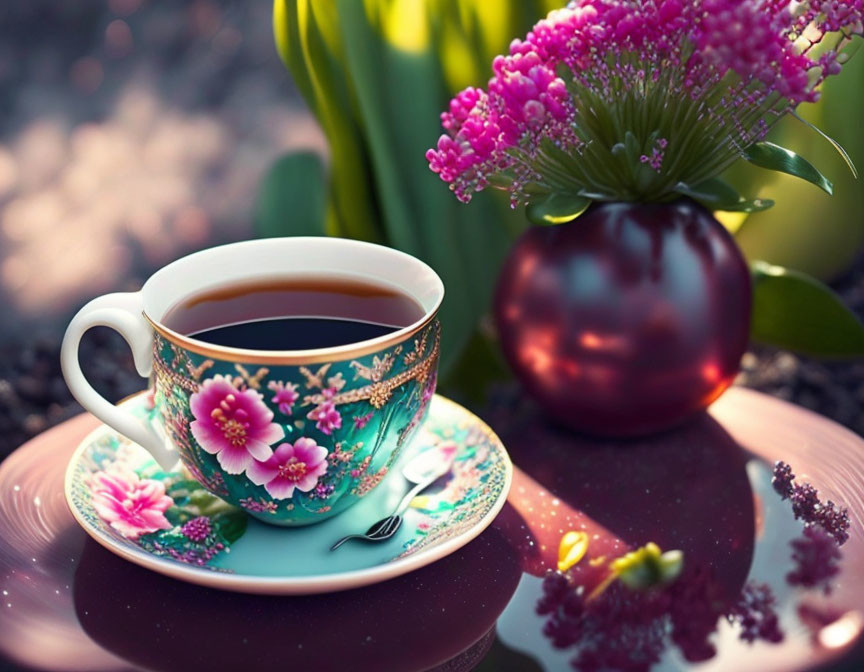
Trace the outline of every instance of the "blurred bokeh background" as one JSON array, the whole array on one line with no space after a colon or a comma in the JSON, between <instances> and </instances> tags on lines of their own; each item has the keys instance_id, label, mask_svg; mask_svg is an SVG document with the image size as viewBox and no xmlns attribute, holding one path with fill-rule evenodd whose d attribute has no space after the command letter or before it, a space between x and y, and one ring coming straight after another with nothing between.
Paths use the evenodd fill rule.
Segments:
<instances>
[{"instance_id":1,"label":"blurred bokeh background","mask_svg":"<svg viewBox=\"0 0 864 672\"><path fill-rule=\"evenodd\" d=\"M181 253L212 243L252 236L251 216L261 175L275 157L298 146L325 150L319 130L299 99L273 48L270 4L206 0L83 0L12 0L0 8L0 203L2 301L6 310L0 333L4 337L52 324L85 297L129 284Z\"/></svg>"},{"instance_id":2,"label":"blurred bokeh background","mask_svg":"<svg viewBox=\"0 0 864 672\"><path fill-rule=\"evenodd\" d=\"M31 436L78 411L59 375L59 343L67 320L87 300L103 292L136 289L154 269L190 251L262 234L261 202L279 203L280 180L264 178L280 157L301 151L320 156L325 167L330 153L323 132L275 50L271 3L224 0L5 0L0 5L0 459ZM379 89L357 103L360 109L377 95L405 95L394 83L405 77L428 93L423 115L406 115L416 126L398 129L421 149L432 145L439 134L437 115L455 89L486 81L490 59L557 3L543 0L379 0L369 2L387 48L380 61L395 66L376 70ZM864 315L864 266L860 263L864 229L864 183L853 180L829 144L791 119L778 130L781 141L805 155L837 183L833 199L795 179L737 172L732 178L750 194L774 197L780 207L736 223L740 242L749 256L807 271L829 282L858 316ZM786 352L757 348L746 356L741 382L820 411L864 434L864 367L859 363L820 363ZM512 219L500 227L500 241L490 247L478 221L497 211L490 205L457 206L411 146L411 168L422 183L409 207L430 218L451 221L427 205L426 194L452 200L454 226L468 235L455 246L442 237L439 252L473 289L476 278L495 278L470 256L504 251L515 232ZM859 122L864 105L864 60L861 56L828 85L823 102L801 112L844 144L860 166L864 166L864 141ZM81 358L98 390L116 399L142 388L121 339L108 331L94 330L87 337ZM476 368L467 370L454 360L444 391L482 409L487 386L478 382L477 367L506 376L488 351L469 338L470 324L461 347ZM382 242L400 243L384 216L366 225ZM326 49L335 48L328 40L331 0L319 0ZM435 61L440 83L409 79ZM425 244L434 248L440 233L433 219L426 223ZM468 259L455 263L447 249L467 250ZM463 318L455 315L446 328L459 329ZM289 217L278 233L291 233Z\"/></svg>"},{"instance_id":3,"label":"blurred bokeh background","mask_svg":"<svg viewBox=\"0 0 864 672\"><path fill-rule=\"evenodd\" d=\"M57 353L65 322L89 298L108 291L136 288L153 270L179 256L202 247L251 237L259 181L274 159L289 150L327 151L323 136L297 94L273 44L270 3L221 0L12 0L0 5L0 458L36 431L76 411L59 377ZM123 344L111 333L93 330L85 346L92 355L83 357L101 390L116 398L142 387L128 366Z\"/></svg>"}]
</instances>

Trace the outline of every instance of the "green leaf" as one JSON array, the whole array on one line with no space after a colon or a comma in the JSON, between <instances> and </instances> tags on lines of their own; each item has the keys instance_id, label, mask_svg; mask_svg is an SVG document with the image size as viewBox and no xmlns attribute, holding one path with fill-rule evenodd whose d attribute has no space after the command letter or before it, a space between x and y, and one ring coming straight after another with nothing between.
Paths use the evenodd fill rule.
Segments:
<instances>
[{"instance_id":1,"label":"green leaf","mask_svg":"<svg viewBox=\"0 0 864 672\"><path fill-rule=\"evenodd\" d=\"M839 358L864 356L864 326L831 289L814 278L803 273L757 261L751 265L753 280L753 311L750 336L756 341L814 356Z\"/></svg>"},{"instance_id":2,"label":"green leaf","mask_svg":"<svg viewBox=\"0 0 864 672\"><path fill-rule=\"evenodd\" d=\"M260 237L297 236L325 236L326 191L324 167L320 157L312 152L299 152L282 157L275 162L262 181L256 208L255 223L256 232Z\"/></svg>"},{"instance_id":3,"label":"green leaf","mask_svg":"<svg viewBox=\"0 0 864 672\"><path fill-rule=\"evenodd\" d=\"M624 143L618 142L612 146L611 150L611 154L616 157L621 158L627 158L627 148Z\"/></svg>"},{"instance_id":4,"label":"green leaf","mask_svg":"<svg viewBox=\"0 0 864 672\"><path fill-rule=\"evenodd\" d=\"M315 113L328 139L330 147L330 197L327 209L327 230L329 234L375 241L380 239L377 210L367 177L368 159L344 62L344 51L340 43L337 26L338 16L334 1L278 0L274 5L274 29L278 48L311 110Z\"/></svg>"},{"instance_id":5,"label":"green leaf","mask_svg":"<svg viewBox=\"0 0 864 672\"><path fill-rule=\"evenodd\" d=\"M203 489L203 487L198 481L190 479L174 481L167 489L167 494L174 498L181 496L188 496L189 493L195 490Z\"/></svg>"},{"instance_id":6,"label":"green leaf","mask_svg":"<svg viewBox=\"0 0 864 672\"><path fill-rule=\"evenodd\" d=\"M532 195L548 194L550 192L550 188L546 185L536 182L527 182L522 185L522 191L527 194Z\"/></svg>"},{"instance_id":7,"label":"green leaf","mask_svg":"<svg viewBox=\"0 0 864 672\"><path fill-rule=\"evenodd\" d=\"M288 0L274 0L273 11L273 20L274 38L278 54L283 62L292 72L295 85L302 94L310 106L315 106L315 88L311 80L309 71L305 67L305 57L301 45L298 22L298 9L296 5L289 9Z\"/></svg>"},{"instance_id":8,"label":"green leaf","mask_svg":"<svg viewBox=\"0 0 864 672\"><path fill-rule=\"evenodd\" d=\"M751 213L764 211L774 206L775 202L770 199L761 199L745 200L743 199L735 203L721 204L714 206L715 210L727 212L742 212Z\"/></svg>"},{"instance_id":9,"label":"green leaf","mask_svg":"<svg viewBox=\"0 0 864 672\"><path fill-rule=\"evenodd\" d=\"M676 192L694 199L713 210L736 212L758 212L772 207L775 203L768 199L760 199L746 200L729 184L717 178L713 178L702 183L692 186L680 183L675 187Z\"/></svg>"},{"instance_id":10,"label":"green leaf","mask_svg":"<svg viewBox=\"0 0 864 672\"><path fill-rule=\"evenodd\" d=\"M221 505L224 502L210 492L202 487L198 489L190 491L188 498L188 504L191 506L197 507L202 514L209 509L215 504Z\"/></svg>"},{"instance_id":11,"label":"green leaf","mask_svg":"<svg viewBox=\"0 0 864 672\"><path fill-rule=\"evenodd\" d=\"M181 526L193 517L190 513L177 506L175 506L166 510L164 514L165 517L172 526Z\"/></svg>"},{"instance_id":12,"label":"green leaf","mask_svg":"<svg viewBox=\"0 0 864 672\"><path fill-rule=\"evenodd\" d=\"M801 117L794 109L791 113L792 116L816 132L829 142L840 155L841 156L855 178L857 179L858 173L856 168L851 158L844 148L835 140L829 136L815 125Z\"/></svg>"},{"instance_id":13,"label":"green leaf","mask_svg":"<svg viewBox=\"0 0 864 672\"><path fill-rule=\"evenodd\" d=\"M817 186L830 195L833 195L833 184L826 178L809 162L801 156L790 150L769 142L758 142L751 145L744 150L744 156L751 163L760 167L789 174L807 181Z\"/></svg>"},{"instance_id":14,"label":"green leaf","mask_svg":"<svg viewBox=\"0 0 864 672\"><path fill-rule=\"evenodd\" d=\"M451 370L443 377L439 379L438 387L441 392L463 403L481 405L487 400L490 386L496 382L508 380L511 375L494 335L478 328Z\"/></svg>"},{"instance_id":15,"label":"green leaf","mask_svg":"<svg viewBox=\"0 0 864 672\"><path fill-rule=\"evenodd\" d=\"M473 198L470 208L460 204L429 169L423 155L440 134L440 112L446 105L442 65L431 37L435 34L429 23L436 3L420 3L423 9L410 14L409 32L401 32L393 10L396 5L388 0L336 0L338 14L346 67L350 80L370 161L366 171L380 211L378 219L388 244L423 259L439 273L446 287L460 289L449 293L441 308L441 321L448 326L442 333L441 372L446 372L470 338L480 317L488 310L499 265L507 253L511 239L505 228L507 221L523 219L506 209L507 196L490 190Z\"/></svg>"},{"instance_id":16,"label":"green leaf","mask_svg":"<svg viewBox=\"0 0 864 672\"><path fill-rule=\"evenodd\" d=\"M664 553L654 542L648 544L614 560L610 566L613 573L627 587L636 590L643 590L670 583L680 575L684 562L683 552L679 550L671 550Z\"/></svg>"},{"instance_id":17,"label":"green leaf","mask_svg":"<svg viewBox=\"0 0 864 672\"><path fill-rule=\"evenodd\" d=\"M540 225L555 225L565 223L573 220L585 212L592 202L590 199L575 194L555 192L539 200L531 202L526 209L526 215L533 224Z\"/></svg>"},{"instance_id":18,"label":"green leaf","mask_svg":"<svg viewBox=\"0 0 864 672\"><path fill-rule=\"evenodd\" d=\"M212 518L212 522L217 532L229 545L237 541L245 532L248 521L248 515L240 509L236 509L231 511L219 514Z\"/></svg>"},{"instance_id":19,"label":"green leaf","mask_svg":"<svg viewBox=\"0 0 864 672\"><path fill-rule=\"evenodd\" d=\"M513 176L506 174L492 174L487 177L488 184L495 188L504 189L508 188L513 182Z\"/></svg>"},{"instance_id":20,"label":"green leaf","mask_svg":"<svg viewBox=\"0 0 864 672\"><path fill-rule=\"evenodd\" d=\"M676 191L683 194L700 201L713 204L720 203L736 202L742 200L742 198L735 188L720 179L713 178L695 186L691 186L683 183L676 184Z\"/></svg>"}]
</instances>

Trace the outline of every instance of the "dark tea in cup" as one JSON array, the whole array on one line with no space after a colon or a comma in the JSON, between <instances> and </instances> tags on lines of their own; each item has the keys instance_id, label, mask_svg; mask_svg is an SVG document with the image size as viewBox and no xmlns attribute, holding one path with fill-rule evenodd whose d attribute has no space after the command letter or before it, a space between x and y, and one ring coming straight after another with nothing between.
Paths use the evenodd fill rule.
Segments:
<instances>
[{"instance_id":1,"label":"dark tea in cup","mask_svg":"<svg viewBox=\"0 0 864 672\"><path fill-rule=\"evenodd\" d=\"M288 276L227 285L202 291L170 308L163 319L165 326L180 334L214 345L268 351L303 350L352 344L386 335L408 326L423 317L424 309L412 297L396 289L378 283L352 278L313 276Z\"/></svg>"}]
</instances>

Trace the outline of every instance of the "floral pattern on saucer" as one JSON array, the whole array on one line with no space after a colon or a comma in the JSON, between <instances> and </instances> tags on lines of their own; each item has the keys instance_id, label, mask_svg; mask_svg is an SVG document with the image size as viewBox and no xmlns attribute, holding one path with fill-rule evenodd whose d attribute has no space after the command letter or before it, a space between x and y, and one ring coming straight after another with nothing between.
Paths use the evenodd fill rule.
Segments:
<instances>
[{"instance_id":1,"label":"floral pattern on saucer","mask_svg":"<svg viewBox=\"0 0 864 672\"><path fill-rule=\"evenodd\" d=\"M144 450L103 427L70 466L70 485L67 497L77 513L84 521L102 534L133 544L154 556L209 569L218 569L210 563L245 532L248 515L240 509L231 506L209 492L199 483L180 470L169 472L162 471ZM145 396L138 396L130 403L137 414L145 417L150 412Z\"/></svg>"},{"instance_id":2,"label":"floral pattern on saucer","mask_svg":"<svg viewBox=\"0 0 864 672\"><path fill-rule=\"evenodd\" d=\"M459 536L474 525L478 516L483 516L485 504L504 488L508 473L502 462L502 456L494 450L494 443L499 440L487 427L466 420L456 426L439 425L428 428L429 433L437 436L443 444L451 443L455 446L456 454L450 476L443 490L433 495L416 497L411 506L423 514L410 540L406 541L399 557L406 557L415 554L425 548Z\"/></svg>"},{"instance_id":3,"label":"floral pattern on saucer","mask_svg":"<svg viewBox=\"0 0 864 672\"><path fill-rule=\"evenodd\" d=\"M231 551L238 542L253 543L276 530L286 540L302 531L251 524L248 511L267 514L273 501L249 497L241 509L230 505L200 485L181 465L169 472L161 470L144 450L122 437L104 425L82 442L67 471L66 497L76 518L90 535L114 552L155 570L171 574L166 565L184 565L207 574L233 574L237 581L258 578L261 573ZM493 432L469 412L441 397L434 397L426 423L406 451L405 461L429 449L454 453L452 472L413 501L397 539L375 546L377 557L371 561L362 544L339 554L322 554L313 570L323 576L345 576L350 588L352 572L403 565L409 569L382 572L382 580L437 559L463 545L488 525L506 498L512 472L508 456ZM292 448L274 454L271 465L255 477L274 488L284 487L279 476L298 449L310 465L352 458L337 452L326 454L297 440ZM399 496L404 483L392 480L372 497L363 524L374 522L374 517L392 505L386 489ZM124 403L142 418L153 412L145 393ZM325 551L332 532L345 515L313 527L322 538L321 548ZM285 570L284 583L275 593L308 592L292 590L290 570ZM344 561L354 553L357 557L357 569L345 572ZM339 561L331 569L326 566L329 558ZM309 537L292 537L307 545ZM198 582L214 585L203 577Z\"/></svg>"}]
</instances>

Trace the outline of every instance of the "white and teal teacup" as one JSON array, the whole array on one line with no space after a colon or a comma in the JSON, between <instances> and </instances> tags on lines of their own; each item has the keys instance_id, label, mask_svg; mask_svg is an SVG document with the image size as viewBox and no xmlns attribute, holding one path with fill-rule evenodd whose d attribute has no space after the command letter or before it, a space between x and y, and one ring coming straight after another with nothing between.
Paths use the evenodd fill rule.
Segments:
<instances>
[{"instance_id":1,"label":"white and teal teacup","mask_svg":"<svg viewBox=\"0 0 864 672\"><path fill-rule=\"evenodd\" d=\"M266 522L282 525L303 525L322 521L350 507L382 481L425 415L435 387L439 347L439 325L436 315L444 295L442 281L428 265L406 254L381 246L345 239L300 237L251 241L217 247L187 256L157 271L138 292L109 294L89 302L74 318L66 331L61 356L64 375L75 398L99 419L147 449L165 469L179 458L191 475L213 493ZM188 298L217 287L309 274L375 283L408 295L422 308L423 316L408 326L379 337L346 345L306 350L257 350L216 345L173 331L162 322L168 312ZM85 379L77 359L81 336L93 326L107 326L119 331L131 346L138 374L151 377L155 407L152 420L142 419L102 398Z\"/></svg>"}]
</instances>

